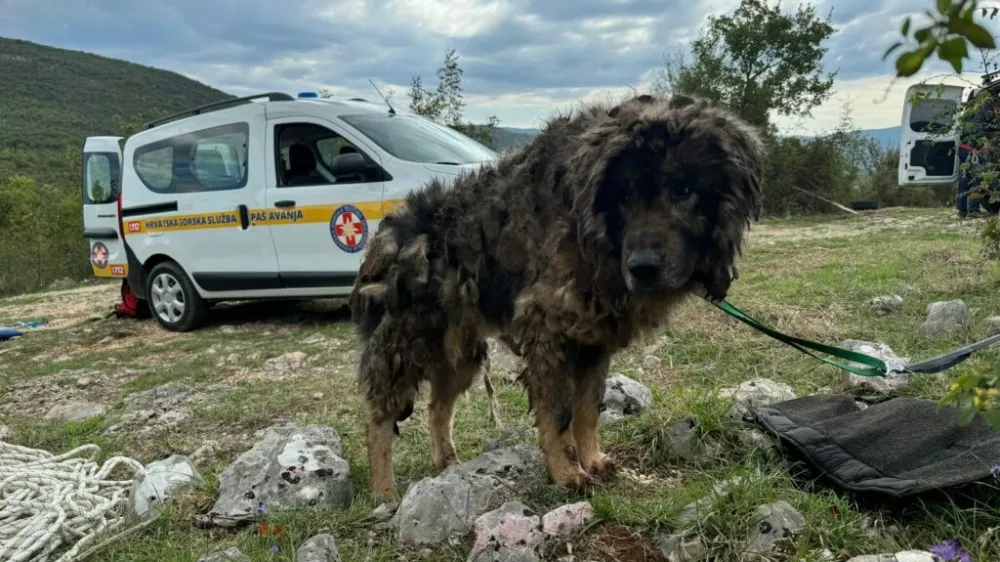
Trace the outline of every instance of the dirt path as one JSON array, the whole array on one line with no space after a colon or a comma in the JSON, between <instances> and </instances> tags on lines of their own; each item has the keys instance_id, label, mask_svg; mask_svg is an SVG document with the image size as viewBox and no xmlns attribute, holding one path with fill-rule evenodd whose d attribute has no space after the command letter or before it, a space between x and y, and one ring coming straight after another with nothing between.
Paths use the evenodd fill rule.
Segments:
<instances>
[{"instance_id":1,"label":"dirt path","mask_svg":"<svg viewBox=\"0 0 1000 562\"><path fill-rule=\"evenodd\" d=\"M752 227L750 235L750 245L773 245L780 242L801 241L829 238L851 238L889 230L904 232L935 226L943 231L960 231L973 235L980 221L958 221L951 209L918 210L895 208L889 208L858 216L847 215L811 225L789 223L785 221L766 222ZM40 329L62 329L107 315L119 300L117 283L100 283L72 289L50 291L0 299L0 326L4 322L44 320L48 323Z\"/></svg>"},{"instance_id":2,"label":"dirt path","mask_svg":"<svg viewBox=\"0 0 1000 562\"><path fill-rule=\"evenodd\" d=\"M900 208L888 208L879 211L856 216L844 214L843 218L835 219L811 225L776 223L758 225L751 228L750 240L752 244L772 245L781 241L799 241L832 238L852 238L889 230L905 232L934 226L944 231L954 231L974 234L981 221L968 220L960 221L951 209L916 210Z\"/></svg>"},{"instance_id":3,"label":"dirt path","mask_svg":"<svg viewBox=\"0 0 1000 562\"><path fill-rule=\"evenodd\" d=\"M70 289L53 291L16 296L0 300L0 319L11 321L21 321L44 320L46 325L32 330L46 330L66 328L94 319L104 317L117 304L119 297L119 285L115 283L101 283Z\"/></svg>"}]
</instances>

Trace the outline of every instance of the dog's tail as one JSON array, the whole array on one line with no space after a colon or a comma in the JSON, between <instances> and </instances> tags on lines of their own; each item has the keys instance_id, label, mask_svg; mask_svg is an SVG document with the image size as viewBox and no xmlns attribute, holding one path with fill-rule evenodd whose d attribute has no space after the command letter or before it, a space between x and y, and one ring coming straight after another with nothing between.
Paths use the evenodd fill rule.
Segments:
<instances>
[{"instance_id":1,"label":"dog's tail","mask_svg":"<svg viewBox=\"0 0 1000 562\"><path fill-rule=\"evenodd\" d=\"M369 339L388 312L387 301L391 297L392 281L390 277L399 253L399 246L389 217L380 224L377 232L370 242L363 261L359 268L358 275L348 301L352 321L356 324L358 335L363 342Z\"/></svg>"},{"instance_id":2,"label":"dog's tail","mask_svg":"<svg viewBox=\"0 0 1000 562\"><path fill-rule=\"evenodd\" d=\"M358 336L364 341L370 338L386 314L387 310L385 300L388 287L385 283L376 282L362 285L356 285L348 300L352 321L356 324Z\"/></svg>"}]
</instances>

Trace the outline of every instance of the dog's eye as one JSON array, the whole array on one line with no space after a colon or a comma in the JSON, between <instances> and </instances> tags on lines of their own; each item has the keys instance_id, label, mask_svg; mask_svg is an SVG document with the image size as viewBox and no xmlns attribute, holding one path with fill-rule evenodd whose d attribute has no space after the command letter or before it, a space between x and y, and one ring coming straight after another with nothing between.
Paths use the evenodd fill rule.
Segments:
<instances>
[{"instance_id":1,"label":"dog's eye","mask_svg":"<svg viewBox=\"0 0 1000 562\"><path fill-rule=\"evenodd\" d=\"M678 201L686 199L694 192L690 182L685 181L673 185L670 191L670 194L672 198Z\"/></svg>"}]
</instances>

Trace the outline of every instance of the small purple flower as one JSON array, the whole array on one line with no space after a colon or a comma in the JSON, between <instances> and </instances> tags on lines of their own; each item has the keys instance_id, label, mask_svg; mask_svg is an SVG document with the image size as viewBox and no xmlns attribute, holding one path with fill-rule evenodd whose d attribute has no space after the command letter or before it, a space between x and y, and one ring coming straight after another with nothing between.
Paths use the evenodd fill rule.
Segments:
<instances>
[{"instance_id":1,"label":"small purple flower","mask_svg":"<svg viewBox=\"0 0 1000 562\"><path fill-rule=\"evenodd\" d=\"M259 502L256 508L257 513L260 515L266 515L267 511L267 508L265 504L261 502Z\"/></svg>"},{"instance_id":2,"label":"small purple flower","mask_svg":"<svg viewBox=\"0 0 1000 562\"><path fill-rule=\"evenodd\" d=\"M998 463L991 468L991 474L995 477L1000 477L1000 463Z\"/></svg>"},{"instance_id":3,"label":"small purple flower","mask_svg":"<svg viewBox=\"0 0 1000 562\"><path fill-rule=\"evenodd\" d=\"M971 556L961 543L960 539L955 538L945 540L938 544L929 548L929 551L941 557L946 562L972 562Z\"/></svg>"},{"instance_id":4,"label":"small purple flower","mask_svg":"<svg viewBox=\"0 0 1000 562\"><path fill-rule=\"evenodd\" d=\"M271 552L274 553L275 553L279 552L279 547L276 545L272 545L271 548Z\"/></svg>"}]
</instances>

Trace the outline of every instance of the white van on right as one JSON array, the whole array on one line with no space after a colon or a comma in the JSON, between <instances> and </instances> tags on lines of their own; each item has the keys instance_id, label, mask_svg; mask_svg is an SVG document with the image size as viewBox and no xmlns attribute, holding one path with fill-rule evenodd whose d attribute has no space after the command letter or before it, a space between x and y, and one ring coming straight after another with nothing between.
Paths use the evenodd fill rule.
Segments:
<instances>
[{"instance_id":1,"label":"white van on right","mask_svg":"<svg viewBox=\"0 0 1000 562\"><path fill-rule=\"evenodd\" d=\"M960 130L957 118L962 106L963 87L952 85L917 84L909 87L905 94L902 114L900 152L898 171L898 182L900 186L952 183L957 181L959 172L958 151L960 140Z\"/></svg>"}]
</instances>

